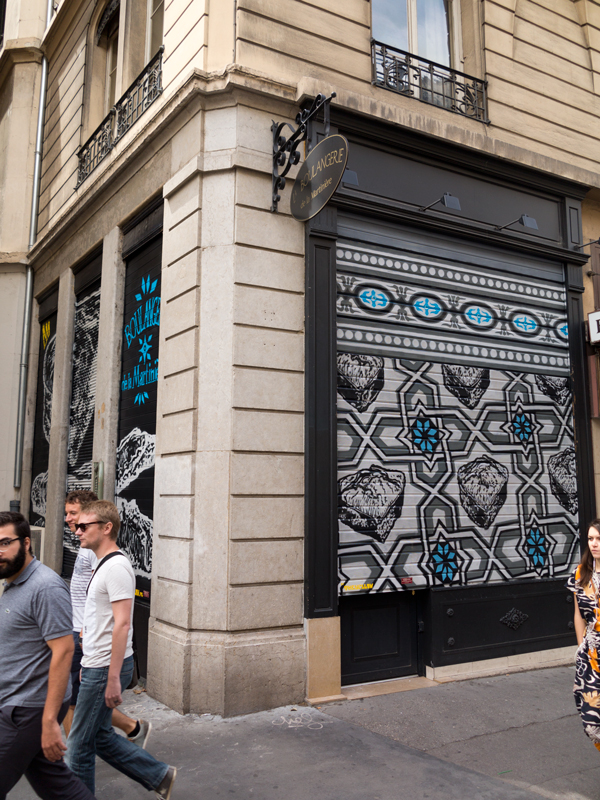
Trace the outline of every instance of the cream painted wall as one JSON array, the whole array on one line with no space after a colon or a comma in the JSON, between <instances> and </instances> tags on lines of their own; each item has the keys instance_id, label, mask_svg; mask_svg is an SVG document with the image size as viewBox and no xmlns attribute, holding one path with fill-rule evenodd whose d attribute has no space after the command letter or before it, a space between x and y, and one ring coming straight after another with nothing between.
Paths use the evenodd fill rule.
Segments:
<instances>
[{"instance_id":1,"label":"cream painted wall","mask_svg":"<svg viewBox=\"0 0 600 800\"><path fill-rule=\"evenodd\" d=\"M45 27L47 3L43 0L11 0L7 3L4 33L4 41L5 45L9 40L28 39L34 39L41 40Z\"/></svg>"},{"instance_id":2,"label":"cream painted wall","mask_svg":"<svg viewBox=\"0 0 600 800\"><path fill-rule=\"evenodd\" d=\"M25 253L28 248L30 212L32 195L36 121L39 91L39 65L34 61L14 64L0 91L0 259L2 253Z\"/></svg>"},{"instance_id":3,"label":"cream painted wall","mask_svg":"<svg viewBox=\"0 0 600 800\"><path fill-rule=\"evenodd\" d=\"M10 501L16 497L13 487L13 476L18 396L18 377L19 371L23 308L25 289L25 269L23 265L0 264L0 362L2 366L3 382L0 394L0 510L8 510Z\"/></svg>"},{"instance_id":4,"label":"cream painted wall","mask_svg":"<svg viewBox=\"0 0 600 800\"><path fill-rule=\"evenodd\" d=\"M296 99L330 88L339 92L335 103L444 139L600 187L600 149L597 145L597 130L600 119L600 6L592 0L540 4L532 0L457 0L460 6L463 69L489 80L489 126L371 85L370 34L370 4L368 0L235 0L171 0L165 4L163 95L146 111L144 125L161 114L170 101L195 74L216 80L234 66L242 75L259 74L296 93ZM90 131L85 128L85 92L87 50L94 45L88 26L97 5L89 0L62 4L44 41L51 61L39 235L44 236L106 170L108 159L100 165L95 176L75 192L78 148ZM134 130L112 151L110 162L116 161L136 137ZM144 0L126 0L133 5Z\"/></svg>"}]
</instances>

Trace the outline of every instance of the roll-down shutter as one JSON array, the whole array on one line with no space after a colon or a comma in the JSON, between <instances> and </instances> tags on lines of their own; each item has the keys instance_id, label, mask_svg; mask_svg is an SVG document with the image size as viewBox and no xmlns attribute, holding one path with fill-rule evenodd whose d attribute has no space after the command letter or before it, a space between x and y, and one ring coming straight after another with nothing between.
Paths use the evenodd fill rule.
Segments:
<instances>
[{"instance_id":1,"label":"roll-down shutter","mask_svg":"<svg viewBox=\"0 0 600 800\"><path fill-rule=\"evenodd\" d=\"M49 450L55 357L58 291L54 291L39 307L40 334L37 378L36 385L36 400L32 465L32 481L30 495L29 521L33 525L45 527L46 505L48 474Z\"/></svg>"},{"instance_id":2,"label":"roll-down shutter","mask_svg":"<svg viewBox=\"0 0 600 800\"><path fill-rule=\"evenodd\" d=\"M493 262L449 250L445 256L431 247L420 256L414 246L380 244L340 239L337 254L339 594L370 593L444 585L479 584L568 574L578 559L577 495L565 293L561 265L545 264L538 269L523 270L517 260Z\"/></svg>"},{"instance_id":3,"label":"roll-down shutter","mask_svg":"<svg viewBox=\"0 0 600 800\"><path fill-rule=\"evenodd\" d=\"M100 303L100 280L96 279L76 294L74 333L71 400L69 425L67 491L92 488L92 473L94 420ZM63 535L63 562L62 573L63 577L71 577L80 542L65 525ZM95 275L101 270L101 256L99 256L86 268Z\"/></svg>"}]
</instances>

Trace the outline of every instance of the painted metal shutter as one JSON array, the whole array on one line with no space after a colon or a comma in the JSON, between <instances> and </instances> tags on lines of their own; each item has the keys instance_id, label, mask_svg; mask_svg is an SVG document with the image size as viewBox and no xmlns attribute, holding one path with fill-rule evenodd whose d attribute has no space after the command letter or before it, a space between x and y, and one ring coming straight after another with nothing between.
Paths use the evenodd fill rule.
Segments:
<instances>
[{"instance_id":1,"label":"painted metal shutter","mask_svg":"<svg viewBox=\"0 0 600 800\"><path fill-rule=\"evenodd\" d=\"M162 236L127 259L125 290L124 329L122 348L122 371L119 416L118 446L116 457L116 503L121 515L120 547L128 554L137 577L137 596L149 603L152 562L153 506L157 397L158 356L160 313Z\"/></svg>"},{"instance_id":2,"label":"painted metal shutter","mask_svg":"<svg viewBox=\"0 0 600 800\"><path fill-rule=\"evenodd\" d=\"M69 423L67 482L67 492L79 489L92 489L92 472L97 360L100 305L100 280L96 280L76 295L73 354L71 401ZM63 556L62 577L71 578L80 542L65 525L63 529Z\"/></svg>"},{"instance_id":3,"label":"painted metal shutter","mask_svg":"<svg viewBox=\"0 0 600 800\"><path fill-rule=\"evenodd\" d=\"M55 357L56 330L57 314L54 312L45 319L40 319L40 336L34 433L32 465L32 482L30 494L29 522L33 525L45 527L47 481L48 477L49 449Z\"/></svg>"},{"instance_id":4,"label":"painted metal shutter","mask_svg":"<svg viewBox=\"0 0 600 800\"><path fill-rule=\"evenodd\" d=\"M383 592L437 585L479 584L567 575L578 560L578 516L565 293L560 265L544 263L527 268L506 256L497 262L488 254L478 258L467 248L451 252L448 245L407 242L389 237L339 240L337 253L339 594Z\"/></svg>"}]
</instances>

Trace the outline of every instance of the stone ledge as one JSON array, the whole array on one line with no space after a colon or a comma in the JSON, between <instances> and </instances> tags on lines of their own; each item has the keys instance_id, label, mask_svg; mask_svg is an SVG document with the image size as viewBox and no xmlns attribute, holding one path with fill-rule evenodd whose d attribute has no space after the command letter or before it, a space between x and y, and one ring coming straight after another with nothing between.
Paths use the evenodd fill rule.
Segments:
<instances>
[{"instance_id":1,"label":"stone ledge","mask_svg":"<svg viewBox=\"0 0 600 800\"><path fill-rule=\"evenodd\" d=\"M426 677L437 682L447 682L512 673L550 667L574 665L576 646L572 646L532 652L523 654L441 667L426 667Z\"/></svg>"},{"instance_id":2,"label":"stone ledge","mask_svg":"<svg viewBox=\"0 0 600 800\"><path fill-rule=\"evenodd\" d=\"M348 699L347 695L342 694L338 695L333 695L325 697L319 698L307 698L306 702L312 706L318 706L329 703L343 701Z\"/></svg>"}]
</instances>

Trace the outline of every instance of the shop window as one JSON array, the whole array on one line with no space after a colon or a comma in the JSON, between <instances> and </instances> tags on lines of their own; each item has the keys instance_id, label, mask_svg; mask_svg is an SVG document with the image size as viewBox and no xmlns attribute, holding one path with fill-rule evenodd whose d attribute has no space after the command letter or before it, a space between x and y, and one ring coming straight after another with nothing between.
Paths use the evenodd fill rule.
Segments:
<instances>
[{"instance_id":1,"label":"shop window","mask_svg":"<svg viewBox=\"0 0 600 800\"><path fill-rule=\"evenodd\" d=\"M375 40L446 66L451 66L451 36L450 0L372 0L372 33Z\"/></svg>"}]
</instances>

